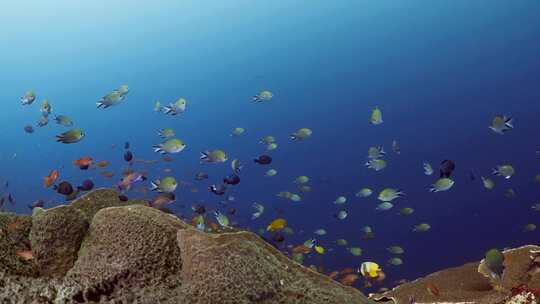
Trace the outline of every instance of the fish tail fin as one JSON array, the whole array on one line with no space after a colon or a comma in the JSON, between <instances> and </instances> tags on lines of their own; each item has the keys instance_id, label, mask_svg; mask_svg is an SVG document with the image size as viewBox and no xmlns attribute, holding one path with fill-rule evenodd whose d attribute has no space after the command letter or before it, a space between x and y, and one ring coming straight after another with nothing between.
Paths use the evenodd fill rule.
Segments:
<instances>
[{"instance_id":1,"label":"fish tail fin","mask_svg":"<svg viewBox=\"0 0 540 304\"><path fill-rule=\"evenodd\" d=\"M365 163L365 165L366 167L371 169L372 167L369 161Z\"/></svg>"},{"instance_id":2,"label":"fish tail fin","mask_svg":"<svg viewBox=\"0 0 540 304\"><path fill-rule=\"evenodd\" d=\"M402 189L398 189L396 192L397 195L401 197L401 196L405 196L405 194Z\"/></svg>"},{"instance_id":3,"label":"fish tail fin","mask_svg":"<svg viewBox=\"0 0 540 304\"><path fill-rule=\"evenodd\" d=\"M162 154L165 154L165 152L160 145L157 145L153 146L154 153L155 152Z\"/></svg>"},{"instance_id":4,"label":"fish tail fin","mask_svg":"<svg viewBox=\"0 0 540 304\"><path fill-rule=\"evenodd\" d=\"M437 189L436 188L432 186L432 187L429 188L429 192L433 192L431 193L437 192Z\"/></svg>"},{"instance_id":5,"label":"fish tail fin","mask_svg":"<svg viewBox=\"0 0 540 304\"><path fill-rule=\"evenodd\" d=\"M259 96L258 95L254 95L252 98L252 102L259 102L261 100Z\"/></svg>"},{"instance_id":6,"label":"fish tail fin","mask_svg":"<svg viewBox=\"0 0 540 304\"><path fill-rule=\"evenodd\" d=\"M514 119L510 117L508 118L507 118L505 122L505 126L511 129L515 128L514 127L514 124L513 126Z\"/></svg>"},{"instance_id":7,"label":"fish tail fin","mask_svg":"<svg viewBox=\"0 0 540 304\"><path fill-rule=\"evenodd\" d=\"M386 153L384 150L384 148L381 144L379 147L380 153L381 155L385 155Z\"/></svg>"},{"instance_id":8,"label":"fish tail fin","mask_svg":"<svg viewBox=\"0 0 540 304\"><path fill-rule=\"evenodd\" d=\"M152 191L155 191L159 189L159 180L155 180L157 181L153 181L151 182L151 186L150 190Z\"/></svg>"},{"instance_id":9,"label":"fish tail fin","mask_svg":"<svg viewBox=\"0 0 540 304\"><path fill-rule=\"evenodd\" d=\"M206 152L201 152L200 155L200 160L202 161L208 159L208 153Z\"/></svg>"},{"instance_id":10,"label":"fish tail fin","mask_svg":"<svg viewBox=\"0 0 540 304\"><path fill-rule=\"evenodd\" d=\"M492 168L492 174L495 175L499 175L499 172L497 168Z\"/></svg>"},{"instance_id":11,"label":"fish tail fin","mask_svg":"<svg viewBox=\"0 0 540 304\"><path fill-rule=\"evenodd\" d=\"M104 107L104 103L100 102L97 102L96 104L98 109L99 108Z\"/></svg>"},{"instance_id":12,"label":"fish tail fin","mask_svg":"<svg viewBox=\"0 0 540 304\"><path fill-rule=\"evenodd\" d=\"M291 140L296 140L297 138L297 136L295 134L291 134L290 137Z\"/></svg>"}]
</instances>

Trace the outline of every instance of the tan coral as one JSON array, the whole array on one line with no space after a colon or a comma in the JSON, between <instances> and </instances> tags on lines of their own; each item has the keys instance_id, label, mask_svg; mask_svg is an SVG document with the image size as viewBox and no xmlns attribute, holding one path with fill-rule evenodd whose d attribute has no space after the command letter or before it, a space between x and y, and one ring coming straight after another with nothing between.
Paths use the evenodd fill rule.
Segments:
<instances>
[{"instance_id":1,"label":"tan coral","mask_svg":"<svg viewBox=\"0 0 540 304\"><path fill-rule=\"evenodd\" d=\"M208 234L191 228L178 231L178 241L181 251L183 266L181 274L185 293L193 300L193 304L213 303L232 304L267 303L299 304L338 303L369 303L367 298L355 289L343 286L325 276L312 271L290 260L277 250L252 233L244 232L217 234Z\"/></svg>"}]
</instances>

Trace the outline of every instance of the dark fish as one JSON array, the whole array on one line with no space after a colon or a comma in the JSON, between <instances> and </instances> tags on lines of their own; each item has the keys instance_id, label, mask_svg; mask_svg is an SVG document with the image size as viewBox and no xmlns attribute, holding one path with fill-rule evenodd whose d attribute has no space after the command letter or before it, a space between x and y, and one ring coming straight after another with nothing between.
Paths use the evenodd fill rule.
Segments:
<instances>
[{"instance_id":1,"label":"dark fish","mask_svg":"<svg viewBox=\"0 0 540 304\"><path fill-rule=\"evenodd\" d=\"M279 243L284 241L285 239L285 237L281 234L275 234L274 236L273 234L272 240L276 242L280 242Z\"/></svg>"},{"instance_id":2,"label":"dark fish","mask_svg":"<svg viewBox=\"0 0 540 304\"><path fill-rule=\"evenodd\" d=\"M208 179L209 176L208 173L204 172L200 172L196 174L195 179L199 181L201 180Z\"/></svg>"},{"instance_id":3,"label":"dark fish","mask_svg":"<svg viewBox=\"0 0 540 304\"><path fill-rule=\"evenodd\" d=\"M442 177L448 178L450 177L455 169L455 164L453 161L449 160L445 160L441 162L440 167L440 178L444 178Z\"/></svg>"},{"instance_id":4,"label":"dark fish","mask_svg":"<svg viewBox=\"0 0 540 304\"><path fill-rule=\"evenodd\" d=\"M237 211L236 208L230 207L232 208L229 208L227 212L228 212L229 215L235 215L236 211Z\"/></svg>"},{"instance_id":5,"label":"dark fish","mask_svg":"<svg viewBox=\"0 0 540 304\"><path fill-rule=\"evenodd\" d=\"M119 195L118 198L120 201L124 202L128 201L128 197L127 196L122 194L123 195Z\"/></svg>"},{"instance_id":6,"label":"dark fish","mask_svg":"<svg viewBox=\"0 0 540 304\"><path fill-rule=\"evenodd\" d=\"M25 132L30 134L34 132L34 128L30 125L26 125L24 128L24 130Z\"/></svg>"},{"instance_id":7,"label":"dark fish","mask_svg":"<svg viewBox=\"0 0 540 304\"><path fill-rule=\"evenodd\" d=\"M472 170L469 172L469 176L471 180L471 181L475 181L476 179L476 177L473 171Z\"/></svg>"},{"instance_id":8,"label":"dark fish","mask_svg":"<svg viewBox=\"0 0 540 304\"><path fill-rule=\"evenodd\" d=\"M266 155L262 155L257 158L254 159L254 162L263 165L267 165L271 163L272 162L272 158L270 156Z\"/></svg>"},{"instance_id":9,"label":"dark fish","mask_svg":"<svg viewBox=\"0 0 540 304\"><path fill-rule=\"evenodd\" d=\"M5 201L5 197L3 195L0 199L0 208L4 206Z\"/></svg>"},{"instance_id":10,"label":"dark fish","mask_svg":"<svg viewBox=\"0 0 540 304\"><path fill-rule=\"evenodd\" d=\"M197 213L202 215L203 214L207 211L206 210L205 206L201 205L196 205L192 207L193 211Z\"/></svg>"},{"instance_id":11,"label":"dark fish","mask_svg":"<svg viewBox=\"0 0 540 304\"><path fill-rule=\"evenodd\" d=\"M65 181L63 181L57 185L54 186L54 191L55 189L57 193L68 196L72 194L74 190L72 186L69 182Z\"/></svg>"},{"instance_id":12,"label":"dark fish","mask_svg":"<svg viewBox=\"0 0 540 304\"><path fill-rule=\"evenodd\" d=\"M124 154L124 156L123 156L125 161L127 162L131 162L133 158L133 155L131 151L127 150Z\"/></svg>"},{"instance_id":13,"label":"dark fish","mask_svg":"<svg viewBox=\"0 0 540 304\"><path fill-rule=\"evenodd\" d=\"M225 184L236 185L240 183L240 179L238 175L234 174L231 174L223 179L223 180Z\"/></svg>"},{"instance_id":14,"label":"dark fish","mask_svg":"<svg viewBox=\"0 0 540 304\"><path fill-rule=\"evenodd\" d=\"M28 204L28 208L32 210L33 209L37 207L43 208L45 203L43 200L40 199L36 201L29 205Z\"/></svg>"},{"instance_id":15,"label":"dark fish","mask_svg":"<svg viewBox=\"0 0 540 304\"><path fill-rule=\"evenodd\" d=\"M124 150L125 148L126 150L130 148L130 143L129 142L125 142L124 146Z\"/></svg>"},{"instance_id":16,"label":"dark fish","mask_svg":"<svg viewBox=\"0 0 540 304\"><path fill-rule=\"evenodd\" d=\"M156 209L162 211L162 212L174 215L175 214L170 208L166 207L156 207Z\"/></svg>"},{"instance_id":17,"label":"dark fish","mask_svg":"<svg viewBox=\"0 0 540 304\"><path fill-rule=\"evenodd\" d=\"M208 187L209 191L217 195L221 195L225 194L226 188L225 186L221 184L219 185L214 184Z\"/></svg>"},{"instance_id":18,"label":"dark fish","mask_svg":"<svg viewBox=\"0 0 540 304\"><path fill-rule=\"evenodd\" d=\"M94 188L94 184L91 180L87 179L88 180L83 181L81 185L76 188L80 190L83 191L89 191L93 189Z\"/></svg>"},{"instance_id":19,"label":"dark fish","mask_svg":"<svg viewBox=\"0 0 540 304\"><path fill-rule=\"evenodd\" d=\"M4 185L5 188L7 189L9 186L9 181L6 181Z\"/></svg>"},{"instance_id":20,"label":"dark fish","mask_svg":"<svg viewBox=\"0 0 540 304\"><path fill-rule=\"evenodd\" d=\"M11 193L9 193L7 197L8 202L12 204L14 204L14 199Z\"/></svg>"}]
</instances>

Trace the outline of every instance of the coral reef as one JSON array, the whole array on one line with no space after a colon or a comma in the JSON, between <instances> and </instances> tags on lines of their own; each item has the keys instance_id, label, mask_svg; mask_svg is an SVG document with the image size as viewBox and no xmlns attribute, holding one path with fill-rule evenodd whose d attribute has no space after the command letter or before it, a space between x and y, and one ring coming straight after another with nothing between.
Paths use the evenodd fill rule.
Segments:
<instances>
[{"instance_id":1,"label":"coral reef","mask_svg":"<svg viewBox=\"0 0 540 304\"><path fill-rule=\"evenodd\" d=\"M466 303L489 304L518 303L536 303L538 297L534 295L540 287L540 273L535 262L540 249L538 246L529 245L504 251L504 272L502 278L494 278L487 273L483 264L485 260L475 263L469 263L459 267L450 268L404 284L384 293L370 295L370 297L380 303L407 304L413 299L417 303ZM432 285L437 288L436 293L431 289ZM519 302L524 299L524 302Z\"/></svg>"},{"instance_id":2,"label":"coral reef","mask_svg":"<svg viewBox=\"0 0 540 304\"><path fill-rule=\"evenodd\" d=\"M235 232L212 234L198 231L173 215L145 206L143 201L122 202L114 190L99 189L89 193L68 205L34 213L32 217L0 213L0 303L178 303L182 304L303 303L307 304L374 303L357 290L341 285L325 276L310 270L292 261L254 234L247 232ZM30 250L32 254L20 256L17 252Z\"/></svg>"}]
</instances>

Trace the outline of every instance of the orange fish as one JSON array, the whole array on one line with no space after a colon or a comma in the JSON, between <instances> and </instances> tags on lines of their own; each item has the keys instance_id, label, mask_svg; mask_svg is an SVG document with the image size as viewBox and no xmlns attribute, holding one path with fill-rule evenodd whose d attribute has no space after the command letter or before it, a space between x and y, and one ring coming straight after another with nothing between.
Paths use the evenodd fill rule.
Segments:
<instances>
[{"instance_id":1,"label":"orange fish","mask_svg":"<svg viewBox=\"0 0 540 304\"><path fill-rule=\"evenodd\" d=\"M341 278L340 282L344 285L349 286L353 285L359 277L357 274L347 274L347 275L342 278Z\"/></svg>"},{"instance_id":2,"label":"orange fish","mask_svg":"<svg viewBox=\"0 0 540 304\"><path fill-rule=\"evenodd\" d=\"M108 178L112 178L114 175L114 173L110 171L101 171L100 173L103 177Z\"/></svg>"},{"instance_id":3,"label":"orange fish","mask_svg":"<svg viewBox=\"0 0 540 304\"><path fill-rule=\"evenodd\" d=\"M49 175L44 177L43 179L44 187L48 188L49 187L53 185L55 183L59 176L59 172L56 170L52 170L49 174Z\"/></svg>"},{"instance_id":4,"label":"orange fish","mask_svg":"<svg viewBox=\"0 0 540 304\"><path fill-rule=\"evenodd\" d=\"M79 159L74 161L73 160L73 164L78 167L82 170L86 170L92 165L93 161L92 157L86 156L84 156Z\"/></svg>"},{"instance_id":5,"label":"orange fish","mask_svg":"<svg viewBox=\"0 0 540 304\"><path fill-rule=\"evenodd\" d=\"M164 156L163 157L162 155L161 160L167 162L172 162L173 160L174 159L170 156L166 155Z\"/></svg>"},{"instance_id":6,"label":"orange fish","mask_svg":"<svg viewBox=\"0 0 540 304\"><path fill-rule=\"evenodd\" d=\"M307 254L311 252L311 248L308 247L303 245L299 245L295 247L292 250L293 253L298 253Z\"/></svg>"},{"instance_id":7,"label":"orange fish","mask_svg":"<svg viewBox=\"0 0 540 304\"><path fill-rule=\"evenodd\" d=\"M8 224L7 226L7 230L9 231L13 231L20 230L23 226L23 222L20 220L14 220L14 221Z\"/></svg>"},{"instance_id":8,"label":"orange fish","mask_svg":"<svg viewBox=\"0 0 540 304\"><path fill-rule=\"evenodd\" d=\"M341 272L341 274L349 274L354 272L354 269L350 267L346 268L345 268L339 272Z\"/></svg>"},{"instance_id":9,"label":"orange fish","mask_svg":"<svg viewBox=\"0 0 540 304\"><path fill-rule=\"evenodd\" d=\"M334 279L339 275L339 271L335 271L331 272L328 276L332 279Z\"/></svg>"},{"instance_id":10,"label":"orange fish","mask_svg":"<svg viewBox=\"0 0 540 304\"><path fill-rule=\"evenodd\" d=\"M431 294L433 296L438 297L440 293L439 289L437 288L435 284L431 282L427 282L426 284L426 288L429 294Z\"/></svg>"},{"instance_id":11,"label":"orange fish","mask_svg":"<svg viewBox=\"0 0 540 304\"><path fill-rule=\"evenodd\" d=\"M16 255L22 258L23 260L28 261L33 259L34 257L31 250L20 250L16 252Z\"/></svg>"},{"instance_id":12,"label":"orange fish","mask_svg":"<svg viewBox=\"0 0 540 304\"><path fill-rule=\"evenodd\" d=\"M102 160L104 161L100 161L96 163L96 166L101 168L106 167L110 165L110 162L106 160Z\"/></svg>"},{"instance_id":13,"label":"orange fish","mask_svg":"<svg viewBox=\"0 0 540 304\"><path fill-rule=\"evenodd\" d=\"M213 231L219 231L220 229L219 225L215 224L217 223L211 222L210 221L209 226Z\"/></svg>"}]
</instances>

